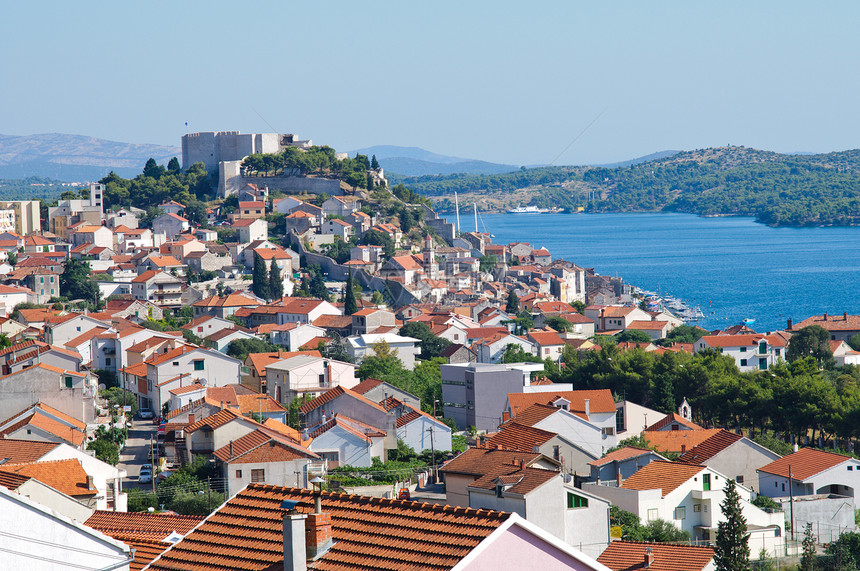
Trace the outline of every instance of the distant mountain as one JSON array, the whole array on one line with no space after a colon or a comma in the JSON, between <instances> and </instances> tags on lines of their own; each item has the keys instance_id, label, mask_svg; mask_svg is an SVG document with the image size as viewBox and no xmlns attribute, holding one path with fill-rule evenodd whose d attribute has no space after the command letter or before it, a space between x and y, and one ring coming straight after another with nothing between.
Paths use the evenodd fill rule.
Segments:
<instances>
[{"instance_id":1,"label":"distant mountain","mask_svg":"<svg viewBox=\"0 0 860 571\"><path fill-rule=\"evenodd\" d=\"M387 145L380 145L351 151L348 155L353 156L357 153L366 155L371 158L374 154L385 171L405 176L444 175L463 173L468 174L496 174L510 172L517 170L519 166L494 163L438 154L416 147L406 147Z\"/></svg>"},{"instance_id":2,"label":"distant mountain","mask_svg":"<svg viewBox=\"0 0 860 571\"><path fill-rule=\"evenodd\" d=\"M161 145L123 143L79 135L51 133L26 136L0 135L0 178L21 179L32 176L45 177L67 182L90 181L98 180L112 171L125 178L130 178L140 174L146 161L152 157L160 164L165 164L174 156L181 157L181 148Z\"/></svg>"}]
</instances>

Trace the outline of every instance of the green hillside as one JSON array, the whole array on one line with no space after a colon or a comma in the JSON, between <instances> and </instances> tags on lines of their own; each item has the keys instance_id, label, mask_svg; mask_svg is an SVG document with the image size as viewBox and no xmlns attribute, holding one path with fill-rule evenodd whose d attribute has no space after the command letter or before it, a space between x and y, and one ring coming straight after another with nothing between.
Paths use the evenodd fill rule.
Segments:
<instances>
[{"instance_id":1,"label":"green hillside","mask_svg":"<svg viewBox=\"0 0 860 571\"><path fill-rule=\"evenodd\" d=\"M775 226L846 225L860 224L860 149L819 155L786 155L742 147L724 147L682 152L666 158L621 168L553 167L521 170L513 173L478 176L463 175L409 178L402 181L409 187L431 197L441 210L448 209L455 190L461 194L461 204L475 200L492 208L529 204L543 207L556 206L571 209L583 207L589 212L676 211L709 216L726 215L755 216L759 222Z\"/></svg>"}]
</instances>

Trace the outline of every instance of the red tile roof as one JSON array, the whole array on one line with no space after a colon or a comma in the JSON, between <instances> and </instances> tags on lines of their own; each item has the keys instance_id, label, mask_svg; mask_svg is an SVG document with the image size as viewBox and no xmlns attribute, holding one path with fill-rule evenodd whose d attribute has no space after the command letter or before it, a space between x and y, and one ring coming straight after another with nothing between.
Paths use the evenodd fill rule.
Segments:
<instances>
[{"instance_id":1,"label":"red tile roof","mask_svg":"<svg viewBox=\"0 0 860 571\"><path fill-rule=\"evenodd\" d=\"M340 571L380 569L396 570L450 570L509 517L508 513L454 507L400 500L395 500L322 492L322 511L331 515L334 545L319 558L308 563L309 569ZM201 525L150 565L153 570L211 571L241 569L249 571L259 571L282 568L284 555L283 522L285 511L280 506L283 500L299 501L296 509L301 513L313 512L314 493L308 490L251 484L214 513Z\"/></svg>"},{"instance_id":2,"label":"red tile roof","mask_svg":"<svg viewBox=\"0 0 860 571\"><path fill-rule=\"evenodd\" d=\"M787 345L786 339L778 335L746 334L740 334L736 335L707 335L702 337L700 341L713 348L756 346L761 340L765 340L771 345L777 347L783 347Z\"/></svg>"},{"instance_id":3,"label":"red tile roof","mask_svg":"<svg viewBox=\"0 0 860 571\"><path fill-rule=\"evenodd\" d=\"M495 469L499 465L519 466L520 460L527 466L540 459L543 455L531 451L525 452L485 448L471 448L444 464L440 471L445 472L470 475L480 477Z\"/></svg>"},{"instance_id":4,"label":"red tile roof","mask_svg":"<svg viewBox=\"0 0 860 571\"><path fill-rule=\"evenodd\" d=\"M652 453L653 451L630 446L626 446L624 447L609 453L598 459L588 463L590 466L602 466L614 461L620 461Z\"/></svg>"},{"instance_id":5,"label":"red tile roof","mask_svg":"<svg viewBox=\"0 0 860 571\"><path fill-rule=\"evenodd\" d=\"M4 459L8 459L7 463L18 464L34 462L39 460L60 445L59 443L38 442L14 439L0 439L0 460Z\"/></svg>"},{"instance_id":6,"label":"red tile roof","mask_svg":"<svg viewBox=\"0 0 860 571\"><path fill-rule=\"evenodd\" d=\"M512 417L534 404L549 404L560 396L570 402L569 411L584 413L585 409L585 400L588 399L590 413L614 413L616 409L610 389L600 389L598 390L582 390L534 393L509 393L508 397L511 407Z\"/></svg>"},{"instance_id":7,"label":"red tile roof","mask_svg":"<svg viewBox=\"0 0 860 571\"><path fill-rule=\"evenodd\" d=\"M614 571L638 571L648 569L648 571L701 571L710 563L714 556L714 548L705 546L679 545L660 543L645 543L626 541L613 541L598 558L598 562L608 567ZM650 549L653 556L650 566L645 565L646 549Z\"/></svg>"},{"instance_id":8,"label":"red tile roof","mask_svg":"<svg viewBox=\"0 0 860 571\"><path fill-rule=\"evenodd\" d=\"M250 463L283 462L304 458L319 458L319 456L284 435L273 430L263 429L258 429L215 451L213 456L226 463Z\"/></svg>"},{"instance_id":9,"label":"red tile roof","mask_svg":"<svg viewBox=\"0 0 860 571\"><path fill-rule=\"evenodd\" d=\"M702 427L684 418L678 414L673 412L654 424L644 429L647 431L659 431L662 429L675 422L692 430L700 430Z\"/></svg>"},{"instance_id":10,"label":"red tile roof","mask_svg":"<svg viewBox=\"0 0 860 571\"><path fill-rule=\"evenodd\" d=\"M503 426L501 430L486 440L486 445L492 448L500 447L510 450L518 450L530 452L534 451L534 448L540 446L558 435L555 433L528 426L523 425L516 422L509 422Z\"/></svg>"},{"instance_id":11,"label":"red tile roof","mask_svg":"<svg viewBox=\"0 0 860 571\"><path fill-rule=\"evenodd\" d=\"M163 538L174 531L182 535L187 534L205 518L191 515L180 515L173 513L123 512L97 510L84 523L88 526L111 536L115 533L136 534L145 534Z\"/></svg>"},{"instance_id":12,"label":"red tile roof","mask_svg":"<svg viewBox=\"0 0 860 571\"><path fill-rule=\"evenodd\" d=\"M560 473L555 471L543 469L527 467L521 469L517 466L507 465L499 465L471 483L469 487L491 490L495 490L497 482L512 485L505 491L516 494L527 494L552 479L560 477Z\"/></svg>"},{"instance_id":13,"label":"red tile roof","mask_svg":"<svg viewBox=\"0 0 860 571\"><path fill-rule=\"evenodd\" d=\"M335 398L345 394L349 395L363 403L384 412L384 408L378 404L373 402L361 395L341 386L339 386L328 390L300 407L301 414L307 414L311 411L327 403Z\"/></svg>"},{"instance_id":14,"label":"red tile roof","mask_svg":"<svg viewBox=\"0 0 860 571\"><path fill-rule=\"evenodd\" d=\"M0 468L4 471L31 477L71 497L93 496L97 494L97 489L87 487L87 475L78 459L68 459L22 464L3 464Z\"/></svg>"},{"instance_id":15,"label":"red tile roof","mask_svg":"<svg viewBox=\"0 0 860 571\"><path fill-rule=\"evenodd\" d=\"M819 473L845 462L852 460L852 458L812 448L803 448L798 451L784 457L760 468L759 471L788 478L788 468L791 467L792 479L801 481L812 477Z\"/></svg>"},{"instance_id":16,"label":"red tile roof","mask_svg":"<svg viewBox=\"0 0 860 571\"><path fill-rule=\"evenodd\" d=\"M689 450L677 459L678 462L698 464L704 464L711 458L737 442L743 438L743 436L723 429L718 432L693 448Z\"/></svg>"},{"instance_id":17,"label":"red tile roof","mask_svg":"<svg viewBox=\"0 0 860 571\"><path fill-rule=\"evenodd\" d=\"M676 463L657 460L640 469L626 480L620 488L635 490L641 490L661 489L663 498L694 476L706 468L702 466Z\"/></svg>"},{"instance_id":18,"label":"red tile roof","mask_svg":"<svg viewBox=\"0 0 860 571\"><path fill-rule=\"evenodd\" d=\"M798 323L793 324L792 331L797 331L805 327L812 325L818 325L829 331L849 331L860 330L860 315L850 315L844 313L840 315L817 315L809 318Z\"/></svg>"},{"instance_id":19,"label":"red tile roof","mask_svg":"<svg viewBox=\"0 0 860 571\"><path fill-rule=\"evenodd\" d=\"M699 429L695 430L659 431L645 431L643 434L645 439L649 446L662 453L676 452L683 453L693 448L718 433L722 429Z\"/></svg>"}]
</instances>

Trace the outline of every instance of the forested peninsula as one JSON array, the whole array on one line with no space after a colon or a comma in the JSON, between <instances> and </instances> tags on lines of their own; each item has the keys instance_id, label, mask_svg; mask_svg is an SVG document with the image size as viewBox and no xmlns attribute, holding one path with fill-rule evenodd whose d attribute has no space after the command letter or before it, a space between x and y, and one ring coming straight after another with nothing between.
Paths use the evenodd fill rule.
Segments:
<instances>
[{"instance_id":1,"label":"forested peninsula","mask_svg":"<svg viewBox=\"0 0 860 571\"><path fill-rule=\"evenodd\" d=\"M520 170L507 174L404 177L389 177L431 198L439 210L453 210L453 192L459 193L461 207L476 200L481 210L498 210L519 205L566 208L571 211L602 212L673 211L709 216L754 216L758 222L773 226L847 226L860 224L860 149L813 155L788 155L742 147L731 146L682 152L661 159L618 168L586 167L545 167Z\"/></svg>"}]
</instances>

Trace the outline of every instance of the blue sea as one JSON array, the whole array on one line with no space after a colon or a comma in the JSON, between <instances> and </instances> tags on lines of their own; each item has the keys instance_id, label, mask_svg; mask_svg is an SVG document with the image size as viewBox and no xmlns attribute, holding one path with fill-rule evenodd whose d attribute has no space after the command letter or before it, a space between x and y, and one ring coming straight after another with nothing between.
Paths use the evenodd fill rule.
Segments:
<instances>
[{"instance_id":1,"label":"blue sea","mask_svg":"<svg viewBox=\"0 0 860 571\"><path fill-rule=\"evenodd\" d=\"M554 259L563 258L604 275L621 276L629 284L684 300L691 306L698 305L707 316L697 324L708 329L724 328L748 318L756 320L752 327L761 332L784 328L789 317L797 322L816 314L860 313L860 228L771 228L746 217L703 218L693 215L669 213L644 213L640 214L506 214L480 215L478 229L492 233L496 244L524 241L549 250ZM462 231L474 230L473 216L461 216Z\"/></svg>"}]
</instances>

